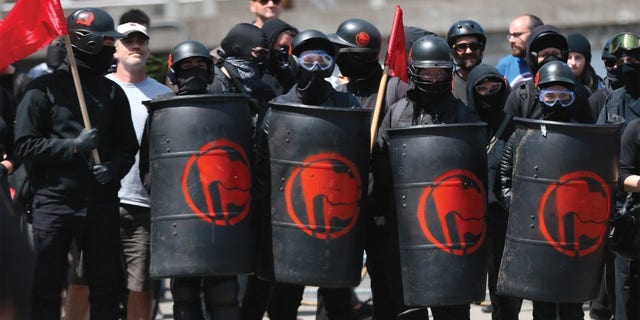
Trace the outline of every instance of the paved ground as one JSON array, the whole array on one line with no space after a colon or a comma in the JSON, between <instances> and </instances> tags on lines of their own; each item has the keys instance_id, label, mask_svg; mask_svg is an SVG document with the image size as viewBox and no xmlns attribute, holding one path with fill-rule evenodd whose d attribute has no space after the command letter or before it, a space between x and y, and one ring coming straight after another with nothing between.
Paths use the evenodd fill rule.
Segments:
<instances>
[{"instance_id":1,"label":"paved ground","mask_svg":"<svg viewBox=\"0 0 640 320\"><path fill-rule=\"evenodd\" d=\"M315 312L316 292L317 288L313 287L307 287L304 294L302 306L299 308L298 319L301 320L311 320L315 319ZM169 290L165 290L164 299L160 304L160 309L163 315L160 315L155 319L160 320L173 319L171 297ZM356 287L356 292L361 300L364 301L371 297L371 293L369 280L367 276L363 281L357 289ZM482 305L471 305L471 320L491 320L491 315L482 311ZM527 319L531 319L532 304L528 301L524 301L520 315L520 319L526 320ZM586 314L585 319L589 319L587 311ZM263 318L268 320L268 317Z\"/></svg>"}]
</instances>

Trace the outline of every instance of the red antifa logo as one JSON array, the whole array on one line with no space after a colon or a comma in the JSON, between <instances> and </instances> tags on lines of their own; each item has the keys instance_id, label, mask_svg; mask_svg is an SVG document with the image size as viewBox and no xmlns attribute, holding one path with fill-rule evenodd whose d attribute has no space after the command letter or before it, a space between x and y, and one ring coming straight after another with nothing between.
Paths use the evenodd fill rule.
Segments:
<instances>
[{"instance_id":1,"label":"red antifa logo","mask_svg":"<svg viewBox=\"0 0 640 320\"><path fill-rule=\"evenodd\" d=\"M471 254L482 246L486 230L485 216L486 212L486 194L483 183L470 171L459 169L447 172L436 178L433 185L426 188L420 198L417 214L419 224L426 238L438 248L445 252L456 255L464 255Z\"/></svg>"},{"instance_id":2,"label":"red antifa logo","mask_svg":"<svg viewBox=\"0 0 640 320\"><path fill-rule=\"evenodd\" d=\"M94 13L91 11L83 11L78 14L76 21L76 24L81 25L87 26L91 26L94 20Z\"/></svg>"},{"instance_id":3,"label":"red antifa logo","mask_svg":"<svg viewBox=\"0 0 640 320\"><path fill-rule=\"evenodd\" d=\"M251 173L247 156L243 148L231 141L225 139L221 139L209 143L200 148L198 153L190 157L184 168L181 181L183 194L190 209L203 220L221 226L235 225L245 219L249 211L251 198Z\"/></svg>"},{"instance_id":4,"label":"red antifa logo","mask_svg":"<svg viewBox=\"0 0 640 320\"><path fill-rule=\"evenodd\" d=\"M370 40L370 36L366 33L364 32L360 32L356 35L355 40L356 44L359 46L363 47L367 46Z\"/></svg>"},{"instance_id":5,"label":"red antifa logo","mask_svg":"<svg viewBox=\"0 0 640 320\"><path fill-rule=\"evenodd\" d=\"M595 251L602 245L607 229L611 206L611 196L609 187L600 176L592 172L584 171L579 171L564 175L555 183L549 186L543 195L540 202L538 212L541 233L551 246L565 255L579 257L587 255Z\"/></svg>"},{"instance_id":6,"label":"red antifa logo","mask_svg":"<svg viewBox=\"0 0 640 320\"><path fill-rule=\"evenodd\" d=\"M288 214L295 224L305 233L319 239L335 239L348 233L357 222L360 208L359 203L362 193L360 174L356 166L346 158L333 153L324 153L305 158L302 166L295 169L288 180L285 189L285 198Z\"/></svg>"}]
</instances>

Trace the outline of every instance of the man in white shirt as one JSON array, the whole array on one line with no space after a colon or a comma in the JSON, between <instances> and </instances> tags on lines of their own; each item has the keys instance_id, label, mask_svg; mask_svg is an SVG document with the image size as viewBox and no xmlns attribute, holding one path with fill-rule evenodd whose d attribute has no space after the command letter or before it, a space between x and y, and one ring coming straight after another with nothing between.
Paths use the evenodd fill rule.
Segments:
<instances>
[{"instance_id":1,"label":"man in white shirt","mask_svg":"<svg viewBox=\"0 0 640 320\"><path fill-rule=\"evenodd\" d=\"M136 156L136 161L129 172L121 181L121 188L118 194L120 201L121 229L121 240L124 268L126 272L126 281L129 292L127 307L127 319L143 319L147 320L151 318L153 294L151 288L151 280L149 274L150 203L149 196L139 177L139 152ZM125 23L118 26L117 30L127 36L117 41L115 56L117 60L116 71L106 76L121 86L128 98L131 108L131 115L137 138L140 143L148 112L142 101L150 100L158 96L172 92L170 88L147 76L146 71L146 63L150 53L149 46L149 35L146 28L142 25L137 23Z\"/></svg>"}]
</instances>

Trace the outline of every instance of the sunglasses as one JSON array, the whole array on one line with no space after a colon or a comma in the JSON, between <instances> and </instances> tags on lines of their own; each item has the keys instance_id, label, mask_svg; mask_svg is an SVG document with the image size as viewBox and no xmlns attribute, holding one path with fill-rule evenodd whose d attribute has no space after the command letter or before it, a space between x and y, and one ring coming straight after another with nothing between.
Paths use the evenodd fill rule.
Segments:
<instances>
[{"instance_id":1,"label":"sunglasses","mask_svg":"<svg viewBox=\"0 0 640 320\"><path fill-rule=\"evenodd\" d=\"M334 61L333 57L323 50L308 50L301 53L298 58L299 65L306 70L311 71L317 71L317 69L323 70L327 70L333 67Z\"/></svg>"},{"instance_id":2,"label":"sunglasses","mask_svg":"<svg viewBox=\"0 0 640 320\"><path fill-rule=\"evenodd\" d=\"M573 91L565 90L545 90L540 90L539 96L539 100L546 105L550 107L554 106L556 102L560 103L562 107L568 107L574 102L575 98L575 94Z\"/></svg>"},{"instance_id":3,"label":"sunglasses","mask_svg":"<svg viewBox=\"0 0 640 320\"><path fill-rule=\"evenodd\" d=\"M270 1L274 3L272 4L279 5L281 2L281 0L254 0L254 2L258 2L262 5L267 5Z\"/></svg>"},{"instance_id":4,"label":"sunglasses","mask_svg":"<svg viewBox=\"0 0 640 320\"><path fill-rule=\"evenodd\" d=\"M484 48L484 45L480 42L474 42L470 43L466 43L454 44L453 46L456 51L460 53L463 53L467 51L467 49L471 49L471 51L479 51L479 50Z\"/></svg>"},{"instance_id":5,"label":"sunglasses","mask_svg":"<svg viewBox=\"0 0 640 320\"><path fill-rule=\"evenodd\" d=\"M609 48L609 52L613 54L617 54L621 50L631 50L640 48L640 36L630 33L622 33L613 38Z\"/></svg>"},{"instance_id":6,"label":"sunglasses","mask_svg":"<svg viewBox=\"0 0 640 320\"><path fill-rule=\"evenodd\" d=\"M475 91L479 94L484 96L489 95L491 95L497 93L502 87L502 83L498 82L487 82L475 86Z\"/></svg>"}]
</instances>

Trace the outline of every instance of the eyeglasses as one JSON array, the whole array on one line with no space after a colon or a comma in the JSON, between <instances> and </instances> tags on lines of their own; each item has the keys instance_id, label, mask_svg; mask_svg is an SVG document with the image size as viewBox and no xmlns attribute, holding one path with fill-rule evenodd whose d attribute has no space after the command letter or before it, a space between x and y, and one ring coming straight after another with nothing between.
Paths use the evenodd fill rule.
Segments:
<instances>
[{"instance_id":1,"label":"eyeglasses","mask_svg":"<svg viewBox=\"0 0 640 320\"><path fill-rule=\"evenodd\" d=\"M470 43L464 43L454 44L453 47L458 53L463 53L467 51L467 49L471 49L471 51L477 51L484 48L484 45L480 42L474 42Z\"/></svg>"},{"instance_id":2,"label":"eyeglasses","mask_svg":"<svg viewBox=\"0 0 640 320\"><path fill-rule=\"evenodd\" d=\"M609 49L609 52L613 54L617 54L619 50L631 50L640 48L640 36L632 33L621 33L612 39Z\"/></svg>"},{"instance_id":3,"label":"eyeglasses","mask_svg":"<svg viewBox=\"0 0 640 320\"><path fill-rule=\"evenodd\" d=\"M281 0L254 0L254 2L258 2L262 5L265 5L269 3L270 1L274 3L273 4L277 5L281 3Z\"/></svg>"},{"instance_id":4,"label":"eyeglasses","mask_svg":"<svg viewBox=\"0 0 640 320\"><path fill-rule=\"evenodd\" d=\"M502 87L502 83L498 82L486 82L475 86L475 91L479 94L484 96L489 95L491 95L497 93Z\"/></svg>"},{"instance_id":5,"label":"eyeglasses","mask_svg":"<svg viewBox=\"0 0 640 320\"><path fill-rule=\"evenodd\" d=\"M539 94L539 100L549 107L554 106L558 101L562 107L568 107L574 102L575 98L575 92L568 90L548 90L542 89Z\"/></svg>"},{"instance_id":6,"label":"eyeglasses","mask_svg":"<svg viewBox=\"0 0 640 320\"><path fill-rule=\"evenodd\" d=\"M309 71L317 71L317 69L323 70L327 70L333 67L334 61L333 57L323 50L308 50L303 52L298 56L299 65L303 68Z\"/></svg>"},{"instance_id":7,"label":"eyeglasses","mask_svg":"<svg viewBox=\"0 0 640 320\"><path fill-rule=\"evenodd\" d=\"M523 40L522 37L522 36L531 32L528 31L526 32L518 32L508 33L507 36L507 40L511 40L511 38L520 39L518 40Z\"/></svg>"}]
</instances>

